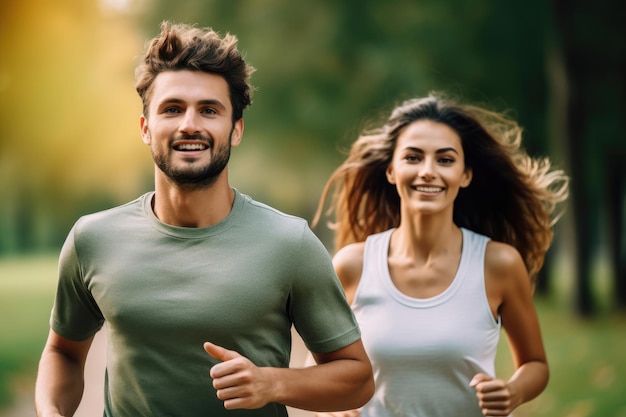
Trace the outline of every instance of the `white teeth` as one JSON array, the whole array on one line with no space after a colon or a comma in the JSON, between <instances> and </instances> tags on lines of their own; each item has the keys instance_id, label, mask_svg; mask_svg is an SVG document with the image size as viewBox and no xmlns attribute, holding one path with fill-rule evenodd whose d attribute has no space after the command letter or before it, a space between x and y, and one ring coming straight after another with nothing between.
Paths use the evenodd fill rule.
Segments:
<instances>
[{"instance_id":1,"label":"white teeth","mask_svg":"<svg viewBox=\"0 0 626 417\"><path fill-rule=\"evenodd\" d=\"M202 150L206 149L206 145L198 144L184 144L176 146L176 149L185 151L189 151Z\"/></svg>"},{"instance_id":2,"label":"white teeth","mask_svg":"<svg viewBox=\"0 0 626 417\"><path fill-rule=\"evenodd\" d=\"M417 191L431 193L435 193L443 191L443 188L439 187L435 187L417 186L419 187L415 187Z\"/></svg>"}]
</instances>

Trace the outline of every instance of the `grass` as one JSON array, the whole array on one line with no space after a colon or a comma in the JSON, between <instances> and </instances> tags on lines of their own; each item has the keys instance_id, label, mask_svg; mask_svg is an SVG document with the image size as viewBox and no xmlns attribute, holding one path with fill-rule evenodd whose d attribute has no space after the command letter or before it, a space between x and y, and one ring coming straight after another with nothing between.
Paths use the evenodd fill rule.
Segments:
<instances>
[{"instance_id":1,"label":"grass","mask_svg":"<svg viewBox=\"0 0 626 417\"><path fill-rule=\"evenodd\" d=\"M626 417L626 318L615 314L607 314L593 320L583 320L570 315L564 307L558 308L551 300L537 300L537 306L541 322L544 341L548 355L551 373L549 385L539 397L523 406L515 413L515 417ZM509 376L513 371L505 337L502 336L497 367L502 376Z\"/></svg>"},{"instance_id":2,"label":"grass","mask_svg":"<svg viewBox=\"0 0 626 417\"><path fill-rule=\"evenodd\" d=\"M11 382L13 378L27 374L35 375L37 362L48 333L48 323L56 281L57 260L55 255L23 258L18 256L8 259L0 259L0 335L0 403L0 409L10 404L11 400Z\"/></svg>"},{"instance_id":3,"label":"grass","mask_svg":"<svg viewBox=\"0 0 626 417\"><path fill-rule=\"evenodd\" d=\"M549 299L538 299L537 304L550 363L551 377L548 387L538 398L518 409L515 417L626 417L626 317L613 313L605 313L593 320L582 320L572 316L562 302ZM17 380L34 380L38 360L48 332L48 320L53 300L56 277L57 260L55 255L41 255L30 257L0 258L0 362L0 410L10 406L12 385ZM511 360L506 343L506 338L502 336L497 365L498 373L503 377L512 374Z\"/></svg>"}]
</instances>

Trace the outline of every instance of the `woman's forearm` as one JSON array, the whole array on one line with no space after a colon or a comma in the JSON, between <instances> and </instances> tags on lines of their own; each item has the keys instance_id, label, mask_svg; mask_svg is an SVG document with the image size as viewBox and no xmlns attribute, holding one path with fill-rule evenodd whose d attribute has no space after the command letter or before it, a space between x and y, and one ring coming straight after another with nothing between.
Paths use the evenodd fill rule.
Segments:
<instances>
[{"instance_id":1,"label":"woman's forearm","mask_svg":"<svg viewBox=\"0 0 626 417\"><path fill-rule=\"evenodd\" d=\"M531 361L521 365L511 377L508 382L513 397L513 401L516 407L533 399L539 395L546 387L549 379L549 369L547 363L540 361Z\"/></svg>"}]
</instances>

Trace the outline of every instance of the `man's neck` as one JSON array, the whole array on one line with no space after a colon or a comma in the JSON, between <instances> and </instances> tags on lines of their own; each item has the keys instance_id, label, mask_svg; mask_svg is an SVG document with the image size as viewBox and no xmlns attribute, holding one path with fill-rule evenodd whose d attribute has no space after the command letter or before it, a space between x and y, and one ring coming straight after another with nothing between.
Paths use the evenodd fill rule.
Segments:
<instances>
[{"instance_id":1,"label":"man's neck","mask_svg":"<svg viewBox=\"0 0 626 417\"><path fill-rule=\"evenodd\" d=\"M212 226L223 220L231 211L235 196L235 192L229 184L227 176L223 175L213 184L209 187L192 190L177 186L165 180L157 178L155 182L155 192L152 207L155 214L162 222L173 226L198 228Z\"/></svg>"}]
</instances>

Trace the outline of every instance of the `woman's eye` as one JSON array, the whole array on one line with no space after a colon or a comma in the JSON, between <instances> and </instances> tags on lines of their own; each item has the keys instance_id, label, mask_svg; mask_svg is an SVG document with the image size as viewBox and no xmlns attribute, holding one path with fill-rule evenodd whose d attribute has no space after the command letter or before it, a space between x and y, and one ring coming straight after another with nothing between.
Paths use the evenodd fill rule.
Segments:
<instances>
[{"instance_id":1,"label":"woman's eye","mask_svg":"<svg viewBox=\"0 0 626 417\"><path fill-rule=\"evenodd\" d=\"M449 157L443 157L439 159L440 162L444 164L449 164L454 163L454 159Z\"/></svg>"}]
</instances>

